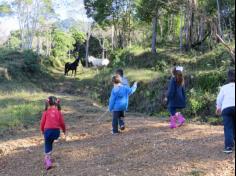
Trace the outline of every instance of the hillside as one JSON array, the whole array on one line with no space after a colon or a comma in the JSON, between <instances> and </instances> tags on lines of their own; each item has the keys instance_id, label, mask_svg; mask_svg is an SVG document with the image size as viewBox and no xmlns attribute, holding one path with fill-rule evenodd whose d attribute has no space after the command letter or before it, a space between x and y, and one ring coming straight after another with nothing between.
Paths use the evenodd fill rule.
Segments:
<instances>
[{"instance_id":1,"label":"hillside","mask_svg":"<svg viewBox=\"0 0 236 176\"><path fill-rule=\"evenodd\" d=\"M148 115L153 109L148 106L145 110L139 107L146 107L146 102L150 100L153 107L159 107L154 104L161 93L151 94L165 84L169 74L169 68L173 62L171 58L179 64L184 64L187 71L186 76L203 73L214 73L215 65L204 72L204 66L189 72L192 62L186 63L185 57L189 60L190 54L178 55L178 51L168 57L164 55L159 62L151 58L157 68L150 68L148 63L143 64L144 55L151 57L148 52L131 55L134 50L127 57L119 56L120 58L135 59L137 64L133 67L125 60L125 71L128 77L132 81L136 80L140 81L139 89L136 95L131 98L131 109L126 118L127 128L125 132L118 136L111 136L111 117L109 113L104 116L106 102L110 92L110 78L115 68L120 67L122 63L118 63L112 67L100 70L80 68L77 77L64 77L63 68L46 58L40 57L27 64L26 59L29 53L13 52L9 51L1 53L1 68L7 69L9 78L1 74L0 93L0 175L5 176L9 175L13 176L26 175L42 175L95 176L99 175L104 176L129 175L138 176L144 175L151 176L231 176L235 175L235 160L234 155L226 155L222 152L224 139L222 126L213 126L209 124L199 124L191 122L188 116L188 123L181 128L174 130L168 129L168 115L163 111L156 113L151 113L154 117ZM54 95L62 99L63 111L68 128L68 134L66 139L61 139L55 144L54 163L54 168L47 172L43 167L43 138L39 130L39 122L45 99L50 95ZM211 53L195 58L199 62L210 54L208 63L215 59L219 60L223 59L222 52L217 53L222 57L212 57ZM162 54L171 52L162 49ZM226 71L228 63L221 69ZM216 85L220 84L221 80L217 80ZM141 102L139 98L144 99L141 104L136 102ZM162 62L163 68L158 67ZM215 91L211 96L215 96ZM197 114L201 120L201 115ZM221 118L212 118L216 120Z\"/></svg>"}]
</instances>

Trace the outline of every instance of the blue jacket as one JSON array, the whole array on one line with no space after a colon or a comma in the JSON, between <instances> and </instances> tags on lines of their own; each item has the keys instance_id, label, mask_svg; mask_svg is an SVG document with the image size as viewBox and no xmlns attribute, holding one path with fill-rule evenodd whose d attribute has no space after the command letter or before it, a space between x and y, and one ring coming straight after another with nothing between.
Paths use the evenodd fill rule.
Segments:
<instances>
[{"instance_id":1,"label":"blue jacket","mask_svg":"<svg viewBox=\"0 0 236 176\"><path fill-rule=\"evenodd\" d=\"M128 103L129 99L128 99L130 95L134 93L136 91L137 87L136 85L133 85L131 88L127 86L119 85L121 86L115 87L113 88L111 94L109 102L109 110L110 112L119 111L124 111L128 110Z\"/></svg>"},{"instance_id":2,"label":"blue jacket","mask_svg":"<svg viewBox=\"0 0 236 176\"><path fill-rule=\"evenodd\" d=\"M183 86L179 86L177 83L176 78L172 78L169 84L168 93L167 92L168 103L168 107L181 108L185 108L186 106L186 99L185 88Z\"/></svg>"}]
</instances>

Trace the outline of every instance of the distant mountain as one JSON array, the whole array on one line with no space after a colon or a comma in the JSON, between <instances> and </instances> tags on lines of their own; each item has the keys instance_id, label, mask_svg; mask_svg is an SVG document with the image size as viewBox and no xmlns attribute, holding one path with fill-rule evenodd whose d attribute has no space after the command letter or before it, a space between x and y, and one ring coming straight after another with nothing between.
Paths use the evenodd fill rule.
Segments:
<instances>
[{"instance_id":1,"label":"distant mountain","mask_svg":"<svg viewBox=\"0 0 236 176\"><path fill-rule=\"evenodd\" d=\"M59 28L65 31L67 31L71 28L74 27L80 30L80 31L87 32L89 24L88 22L78 21L73 18L67 18L67 19L60 21L59 20L56 24L56 26Z\"/></svg>"}]
</instances>

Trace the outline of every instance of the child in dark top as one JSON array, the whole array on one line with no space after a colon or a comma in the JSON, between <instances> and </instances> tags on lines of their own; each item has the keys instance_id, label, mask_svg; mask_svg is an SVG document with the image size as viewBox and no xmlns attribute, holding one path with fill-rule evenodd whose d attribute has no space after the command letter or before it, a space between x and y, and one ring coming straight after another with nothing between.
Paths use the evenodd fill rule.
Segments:
<instances>
[{"instance_id":1,"label":"child in dark top","mask_svg":"<svg viewBox=\"0 0 236 176\"><path fill-rule=\"evenodd\" d=\"M51 154L52 153L54 140L57 140L60 136L60 130L61 128L64 134L66 133L65 123L64 122L64 118L61 112L60 100L55 97L51 96L47 99L46 104L45 110L43 113L40 126L41 131L44 136L45 142L45 156L44 163L47 170L51 168L52 167Z\"/></svg>"},{"instance_id":2,"label":"child in dark top","mask_svg":"<svg viewBox=\"0 0 236 176\"><path fill-rule=\"evenodd\" d=\"M129 81L128 81L127 77L125 77L123 69L120 68L116 70L115 74L119 75L121 78L121 85L130 87ZM119 118L119 124L123 124L124 122L125 115L125 111L123 111L123 115L122 113L120 120ZM125 130L125 126L121 126L123 127L120 128L122 131ZM129 99L128 100L129 102Z\"/></svg>"},{"instance_id":3,"label":"child in dark top","mask_svg":"<svg viewBox=\"0 0 236 176\"><path fill-rule=\"evenodd\" d=\"M124 72L123 69L117 69L115 74L117 74L121 76L121 84L124 86L130 86L128 79L124 76Z\"/></svg>"},{"instance_id":4,"label":"child in dark top","mask_svg":"<svg viewBox=\"0 0 236 176\"><path fill-rule=\"evenodd\" d=\"M128 108L128 97L136 91L137 87L137 82L135 82L133 86L131 88L127 86L123 86L121 83L122 80L121 79L120 75L116 75L112 77L112 82L114 86L114 87L112 90L109 102L109 111L113 113L112 128L113 128L112 131L113 134L117 134L119 133L118 126L119 124L122 131L125 127L125 124L123 120L120 119L123 117L123 112L127 110Z\"/></svg>"},{"instance_id":5,"label":"child in dark top","mask_svg":"<svg viewBox=\"0 0 236 176\"><path fill-rule=\"evenodd\" d=\"M186 107L186 97L184 84L183 71L183 67L177 66L172 69L172 76L171 80L169 84L167 95L167 99L168 109L171 115L170 120L170 128L177 128L176 121L178 121L179 125L177 126L180 126L184 124L185 120L181 113L177 112L177 109L182 109Z\"/></svg>"}]
</instances>

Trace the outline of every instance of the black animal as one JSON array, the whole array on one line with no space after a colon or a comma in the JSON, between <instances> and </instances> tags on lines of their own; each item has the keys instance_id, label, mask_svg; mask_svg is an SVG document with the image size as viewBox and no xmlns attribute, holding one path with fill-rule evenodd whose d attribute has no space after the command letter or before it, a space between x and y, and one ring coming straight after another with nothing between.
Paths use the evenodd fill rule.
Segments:
<instances>
[{"instance_id":1,"label":"black animal","mask_svg":"<svg viewBox=\"0 0 236 176\"><path fill-rule=\"evenodd\" d=\"M69 75L68 74L71 69L72 73L72 77L74 73L74 76L76 76L77 70L77 68L79 64L80 58L78 57L73 63L69 63L69 62L65 64L65 75Z\"/></svg>"}]
</instances>

